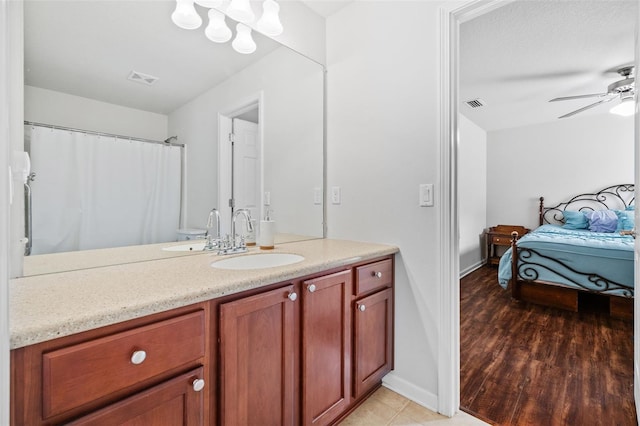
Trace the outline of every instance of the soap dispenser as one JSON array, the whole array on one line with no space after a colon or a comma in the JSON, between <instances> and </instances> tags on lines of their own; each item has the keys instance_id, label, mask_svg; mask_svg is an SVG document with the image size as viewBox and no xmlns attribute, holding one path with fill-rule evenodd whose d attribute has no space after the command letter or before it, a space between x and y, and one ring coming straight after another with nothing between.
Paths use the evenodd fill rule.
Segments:
<instances>
[{"instance_id":1,"label":"soap dispenser","mask_svg":"<svg viewBox=\"0 0 640 426\"><path fill-rule=\"evenodd\" d=\"M271 217L272 212L267 207L264 219L260 221L259 239L259 243L260 249L265 250L273 249L275 245L274 246L275 232L275 221Z\"/></svg>"}]
</instances>

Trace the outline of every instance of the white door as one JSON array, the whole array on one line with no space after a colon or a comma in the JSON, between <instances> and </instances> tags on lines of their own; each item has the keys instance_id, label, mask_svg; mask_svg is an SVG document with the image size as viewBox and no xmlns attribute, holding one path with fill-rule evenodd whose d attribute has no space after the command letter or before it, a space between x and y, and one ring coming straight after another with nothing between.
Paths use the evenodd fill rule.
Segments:
<instances>
[{"instance_id":1,"label":"white door","mask_svg":"<svg viewBox=\"0 0 640 426\"><path fill-rule=\"evenodd\" d=\"M240 119L234 117L233 121L234 147L233 197L235 201L235 210L243 208L249 210L252 218L259 220L260 212L261 177L260 146L258 124Z\"/></svg>"}]
</instances>

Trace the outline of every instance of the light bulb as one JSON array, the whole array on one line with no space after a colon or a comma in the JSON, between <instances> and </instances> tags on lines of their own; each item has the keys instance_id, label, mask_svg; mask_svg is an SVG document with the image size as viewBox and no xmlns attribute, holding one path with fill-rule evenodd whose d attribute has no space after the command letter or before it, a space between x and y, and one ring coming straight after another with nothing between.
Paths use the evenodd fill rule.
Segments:
<instances>
[{"instance_id":1,"label":"light bulb","mask_svg":"<svg viewBox=\"0 0 640 426\"><path fill-rule=\"evenodd\" d=\"M200 27L203 21L196 11L194 5L193 0L176 0L176 8L171 17L172 21L179 27L185 29L196 29Z\"/></svg>"},{"instance_id":2,"label":"light bulb","mask_svg":"<svg viewBox=\"0 0 640 426\"><path fill-rule=\"evenodd\" d=\"M224 43L231 39L232 33L225 21L225 15L221 12L211 8L208 12L209 22L205 30L205 34L208 39L214 42L220 43Z\"/></svg>"},{"instance_id":3,"label":"light bulb","mask_svg":"<svg viewBox=\"0 0 640 426\"><path fill-rule=\"evenodd\" d=\"M208 8L218 8L222 5L223 1L224 0L195 0L195 3L203 7Z\"/></svg>"},{"instance_id":4,"label":"light bulb","mask_svg":"<svg viewBox=\"0 0 640 426\"><path fill-rule=\"evenodd\" d=\"M244 23L248 23L252 22L256 18L250 4L249 0L232 0L228 7L226 11L227 16L236 21Z\"/></svg>"},{"instance_id":5,"label":"light bulb","mask_svg":"<svg viewBox=\"0 0 640 426\"><path fill-rule=\"evenodd\" d=\"M263 14L256 24L258 30L267 35L272 36L277 36L283 33L283 27L279 18L279 14L280 6L273 0L265 0L263 4Z\"/></svg>"},{"instance_id":6,"label":"light bulb","mask_svg":"<svg viewBox=\"0 0 640 426\"><path fill-rule=\"evenodd\" d=\"M249 54L253 53L256 49L256 45L254 41L251 36L251 28L239 22L236 27L236 36L232 43L232 47L239 53L245 54Z\"/></svg>"},{"instance_id":7,"label":"light bulb","mask_svg":"<svg viewBox=\"0 0 640 426\"><path fill-rule=\"evenodd\" d=\"M633 96L629 96L621 99L621 102L617 105L610 109L610 113L626 117L635 114L635 104Z\"/></svg>"}]
</instances>

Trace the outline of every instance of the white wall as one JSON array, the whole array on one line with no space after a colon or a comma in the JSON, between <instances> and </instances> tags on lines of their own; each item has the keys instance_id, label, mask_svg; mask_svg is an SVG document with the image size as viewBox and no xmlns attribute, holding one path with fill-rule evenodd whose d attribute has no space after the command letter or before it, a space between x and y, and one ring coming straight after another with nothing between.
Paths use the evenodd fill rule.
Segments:
<instances>
[{"instance_id":1,"label":"white wall","mask_svg":"<svg viewBox=\"0 0 640 426\"><path fill-rule=\"evenodd\" d=\"M579 116L542 124L488 132L487 142L487 226L510 224L534 227L538 226L538 213L539 197L544 195L545 205L550 206L566 200L571 196L592 191L620 183L634 183L634 126L633 117L622 117L606 113L601 115Z\"/></svg>"},{"instance_id":2,"label":"white wall","mask_svg":"<svg viewBox=\"0 0 640 426\"><path fill-rule=\"evenodd\" d=\"M482 263L484 249L482 235L487 223L486 217L487 201L487 135L485 131L461 114L459 116L458 129L459 133L458 170L459 226L460 238L459 246L460 260L460 270L462 275L474 269Z\"/></svg>"},{"instance_id":3,"label":"white wall","mask_svg":"<svg viewBox=\"0 0 640 426\"><path fill-rule=\"evenodd\" d=\"M168 137L167 132L168 119L166 115L130 108L64 93L31 86L24 86L24 120L41 123L94 131L161 141Z\"/></svg>"},{"instance_id":4,"label":"white wall","mask_svg":"<svg viewBox=\"0 0 640 426\"><path fill-rule=\"evenodd\" d=\"M280 19L284 26L284 30L282 34L272 38L289 47L322 64L326 64L326 51L325 22L324 18L318 15L300 1L294 0L282 0L278 2L280 6ZM262 1L258 2L253 1L253 5L256 16L261 16L261 7Z\"/></svg>"},{"instance_id":5,"label":"white wall","mask_svg":"<svg viewBox=\"0 0 640 426\"><path fill-rule=\"evenodd\" d=\"M434 183L437 201L439 188L439 142L437 130L439 115L438 105L439 9L443 2L433 2L397 1L353 2L327 19L328 139L328 186L342 187L342 205L328 205L328 237L388 243L398 245L401 253L396 257L395 370L384 379L387 385L428 407L437 408L437 379L439 297L436 274L441 254L436 242L438 231L438 206L427 208L418 206L418 188L420 183Z\"/></svg>"},{"instance_id":6,"label":"white wall","mask_svg":"<svg viewBox=\"0 0 640 426\"><path fill-rule=\"evenodd\" d=\"M279 231L310 234L309 230L315 230L315 236L322 237L322 205L313 205L313 187L322 187L323 173L322 167L323 123L322 119L323 75L321 66L285 48L279 48L264 58L170 114L169 119L170 133L179 135L180 141L186 143L188 156L187 227L204 228L209 211L214 207L220 208L217 198L218 184L217 166L218 160L218 112L225 111L262 92L264 100L263 122L264 128L264 189L271 192L272 208ZM227 223L223 223L224 232L229 232Z\"/></svg>"}]
</instances>

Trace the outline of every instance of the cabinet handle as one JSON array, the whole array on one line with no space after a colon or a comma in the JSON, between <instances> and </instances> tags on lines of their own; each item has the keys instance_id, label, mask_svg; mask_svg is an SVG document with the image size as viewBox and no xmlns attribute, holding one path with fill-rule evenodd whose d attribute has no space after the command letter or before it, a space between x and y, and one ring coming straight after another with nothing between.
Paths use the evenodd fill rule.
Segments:
<instances>
[{"instance_id":1,"label":"cabinet handle","mask_svg":"<svg viewBox=\"0 0 640 426\"><path fill-rule=\"evenodd\" d=\"M383 274L381 273L383 272L374 272L376 271L372 272L372 276L379 278L381 278Z\"/></svg>"},{"instance_id":2,"label":"cabinet handle","mask_svg":"<svg viewBox=\"0 0 640 426\"><path fill-rule=\"evenodd\" d=\"M205 381L202 379L197 378L192 382L193 390L197 392L201 391L204 387L205 385Z\"/></svg>"},{"instance_id":3,"label":"cabinet handle","mask_svg":"<svg viewBox=\"0 0 640 426\"><path fill-rule=\"evenodd\" d=\"M143 350L138 350L134 351L131 357L131 363L137 365L141 364L145 361L146 357L146 352Z\"/></svg>"},{"instance_id":4,"label":"cabinet handle","mask_svg":"<svg viewBox=\"0 0 640 426\"><path fill-rule=\"evenodd\" d=\"M366 306L363 304L359 304L357 308L360 312L364 312L366 310Z\"/></svg>"},{"instance_id":5,"label":"cabinet handle","mask_svg":"<svg viewBox=\"0 0 640 426\"><path fill-rule=\"evenodd\" d=\"M307 287L308 291L312 293L316 291L316 286L313 284L312 284Z\"/></svg>"},{"instance_id":6,"label":"cabinet handle","mask_svg":"<svg viewBox=\"0 0 640 426\"><path fill-rule=\"evenodd\" d=\"M297 294L294 292L292 292L288 294L288 298L292 301L298 300L297 299Z\"/></svg>"}]
</instances>

